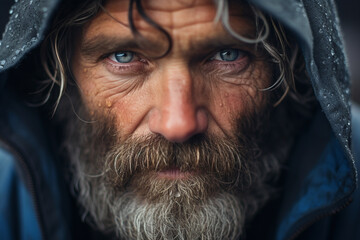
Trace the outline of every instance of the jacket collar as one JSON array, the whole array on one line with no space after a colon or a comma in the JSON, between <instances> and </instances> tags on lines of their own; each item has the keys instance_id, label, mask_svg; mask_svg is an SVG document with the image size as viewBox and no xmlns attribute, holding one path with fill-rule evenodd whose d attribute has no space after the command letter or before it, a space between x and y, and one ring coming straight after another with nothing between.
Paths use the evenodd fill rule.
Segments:
<instances>
[{"instance_id":1,"label":"jacket collar","mask_svg":"<svg viewBox=\"0 0 360 240\"><path fill-rule=\"evenodd\" d=\"M283 191L284 195L282 199L281 208L278 217L278 226L275 239L279 240L284 239L291 239L303 231L309 225L321 217L329 215L350 203L350 196L356 187L356 171L353 162L349 160L342 146L334 135L326 118L322 112L318 112L312 123L298 141L290 159L287 175Z\"/></svg>"}]
</instances>

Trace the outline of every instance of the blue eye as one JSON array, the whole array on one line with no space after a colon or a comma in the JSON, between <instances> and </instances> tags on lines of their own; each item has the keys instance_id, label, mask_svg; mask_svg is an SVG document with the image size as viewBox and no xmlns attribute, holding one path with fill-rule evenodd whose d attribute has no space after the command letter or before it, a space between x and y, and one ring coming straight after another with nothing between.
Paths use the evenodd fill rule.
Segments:
<instances>
[{"instance_id":1,"label":"blue eye","mask_svg":"<svg viewBox=\"0 0 360 240\"><path fill-rule=\"evenodd\" d=\"M118 52L114 53L114 60L115 60L120 63L127 63L131 62L134 58L134 53L129 51L125 51L123 52Z\"/></svg>"},{"instance_id":2,"label":"blue eye","mask_svg":"<svg viewBox=\"0 0 360 240\"><path fill-rule=\"evenodd\" d=\"M230 61L235 61L244 55L245 54L241 51L237 49L226 49L221 51L220 51L216 53L212 59L214 60L225 61L232 62Z\"/></svg>"}]
</instances>

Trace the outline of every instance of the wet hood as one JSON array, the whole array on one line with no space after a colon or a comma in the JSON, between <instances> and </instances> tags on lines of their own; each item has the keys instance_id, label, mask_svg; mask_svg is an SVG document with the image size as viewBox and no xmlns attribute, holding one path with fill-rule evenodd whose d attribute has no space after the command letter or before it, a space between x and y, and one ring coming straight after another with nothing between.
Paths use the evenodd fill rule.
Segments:
<instances>
[{"instance_id":1,"label":"wet hood","mask_svg":"<svg viewBox=\"0 0 360 240\"><path fill-rule=\"evenodd\" d=\"M351 150L351 124L350 101L350 80L347 61L344 51L343 39L339 25L339 21L335 4L333 0L248 0L252 3L279 20L285 26L295 35L302 50L306 64L306 68L312 83L315 95L320 104L322 109L330 123L331 127L337 138L342 145L349 160L353 162Z\"/></svg>"},{"instance_id":2,"label":"wet hood","mask_svg":"<svg viewBox=\"0 0 360 240\"><path fill-rule=\"evenodd\" d=\"M354 162L350 149L351 139L350 106L349 75L346 58L344 54L344 48L335 5L333 0L247 0L276 18L296 36L302 50L306 63L306 67L313 85L315 94L334 132L342 146L349 161ZM10 20L7 25L0 44L0 73L11 68L21 61L24 55L37 46L43 39L49 22L60 0L16 0L9 12Z\"/></svg>"}]
</instances>

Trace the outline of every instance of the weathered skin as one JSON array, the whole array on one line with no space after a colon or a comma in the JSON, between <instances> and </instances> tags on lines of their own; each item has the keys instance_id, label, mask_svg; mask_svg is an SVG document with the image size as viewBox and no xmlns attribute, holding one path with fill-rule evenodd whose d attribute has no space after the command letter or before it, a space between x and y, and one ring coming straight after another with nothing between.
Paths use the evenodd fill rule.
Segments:
<instances>
[{"instance_id":1,"label":"weathered skin","mask_svg":"<svg viewBox=\"0 0 360 240\"><path fill-rule=\"evenodd\" d=\"M224 136L232 136L235 129L234 121L257 108L264 106L264 94L256 90L270 85L271 70L264 61L258 60L252 46L244 44L230 36L219 23L214 23L215 8L211 0L190 1L186 0L171 1L165 0L154 0L144 1L144 8L147 14L170 34L173 40L173 47L170 53L162 58L155 58L165 52L168 45L165 36L149 25L134 12L135 25L142 35L148 39L146 45L136 46L133 34L127 26L128 22L127 18L128 1L109 0L105 7L112 17L102 12L86 26L78 40L72 63L72 69L86 105L91 113L110 114L116 118L116 126L123 138L132 135L143 136L151 134L160 134L170 141L183 142L196 134L205 132ZM246 36L252 36L254 28L248 16L238 14L245 6L238 4L230 7L238 15L231 15L231 25L239 33ZM112 52L131 51L136 53L134 59L128 63L117 63ZM220 57L219 52L228 49L240 49L239 57L233 61L223 61Z\"/></svg>"}]
</instances>

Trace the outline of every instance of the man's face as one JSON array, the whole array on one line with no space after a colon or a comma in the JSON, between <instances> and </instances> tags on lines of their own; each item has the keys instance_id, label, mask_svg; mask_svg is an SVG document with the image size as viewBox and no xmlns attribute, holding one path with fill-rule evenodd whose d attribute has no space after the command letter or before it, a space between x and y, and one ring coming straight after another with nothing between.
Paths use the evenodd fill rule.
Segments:
<instances>
[{"instance_id":1,"label":"man's face","mask_svg":"<svg viewBox=\"0 0 360 240\"><path fill-rule=\"evenodd\" d=\"M128 20L128 1L110 0L105 5L106 12L102 11L84 27L76 40L76 47L72 62L72 69L86 114L95 124L83 124L76 130L78 137L69 144L75 150L70 154L75 165L81 165L78 175L80 188L81 202L99 224L106 228L111 214L119 233L130 239L172 239L180 235L187 239L230 239L240 234L244 219L243 208L252 209L251 204L257 205L249 189L263 187L262 165L265 161L258 161L254 158L258 128L268 108L268 97L259 90L271 85L271 69L255 46L243 43L231 36L220 23L214 23L216 9L211 0L142 0L145 13L169 33L173 44L170 52L163 57L170 44L164 33L148 24L135 9L133 18L135 27L141 36L131 33ZM254 19L249 6L234 1L230 3L230 25L239 34L248 38L256 38ZM250 180L243 175L255 176L262 180ZM81 150L76 149L77 144Z\"/></svg>"},{"instance_id":2,"label":"man's face","mask_svg":"<svg viewBox=\"0 0 360 240\"><path fill-rule=\"evenodd\" d=\"M131 136L145 136L151 134L159 134L172 142L183 142L200 133L209 133L224 137L234 135L234 121L255 108L261 108L263 95L257 90L269 86L271 76L268 66L261 61L257 61L253 46L242 43L226 32L220 23L214 24L215 8L212 0L143 1L145 12L169 33L173 41L173 48L169 54L161 58L156 58L164 53L168 46L167 40L162 33L147 23L134 10L134 25L147 40L147 45L141 46L128 27L118 22L128 24L128 1L111 0L104 6L109 13L102 12L86 26L79 40L72 63L74 76L81 90L81 94L89 111L115 116L115 126L124 138ZM254 37L255 30L249 10L242 4L232 3L231 8L231 26L243 36Z\"/></svg>"}]
</instances>

